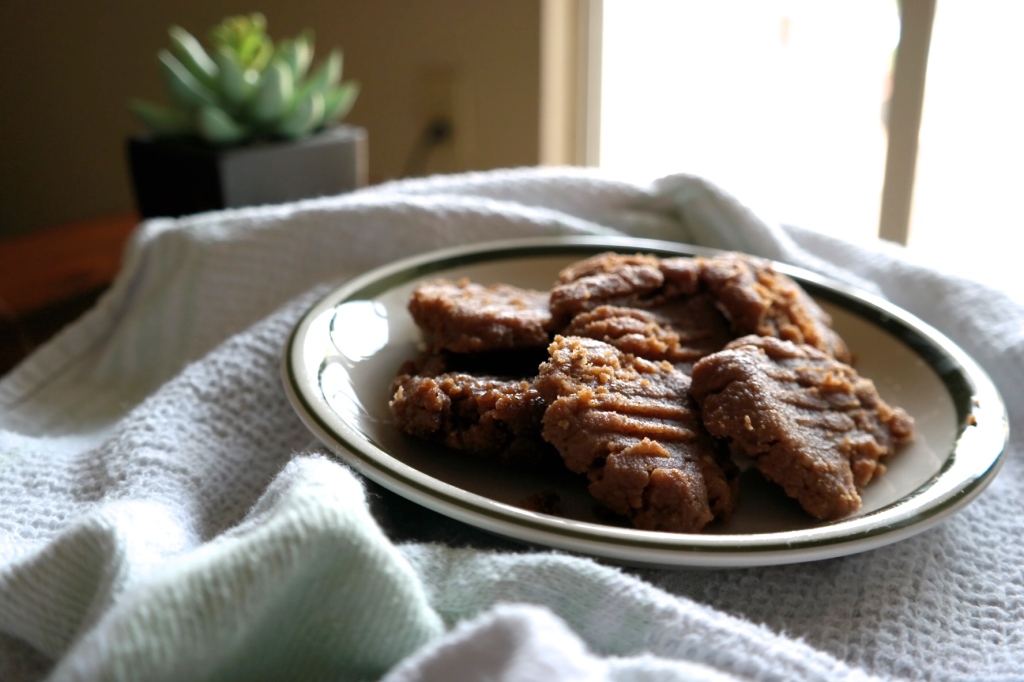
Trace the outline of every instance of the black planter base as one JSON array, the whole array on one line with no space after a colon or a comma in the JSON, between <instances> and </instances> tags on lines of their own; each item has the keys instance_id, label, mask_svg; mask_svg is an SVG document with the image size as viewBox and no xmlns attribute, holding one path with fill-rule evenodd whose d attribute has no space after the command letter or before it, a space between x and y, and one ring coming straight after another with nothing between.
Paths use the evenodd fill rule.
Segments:
<instances>
[{"instance_id":1,"label":"black planter base","mask_svg":"<svg viewBox=\"0 0 1024 682\"><path fill-rule=\"evenodd\" d=\"M341 193L365 186L367 174L367 138L365 129L352 126L337 126L305 139L293 142L268 143L221 149L188 140L129 139L127 150L137 209L142 217L178 216L226 208L270 204Z\"/></svg>"}]
</instances>

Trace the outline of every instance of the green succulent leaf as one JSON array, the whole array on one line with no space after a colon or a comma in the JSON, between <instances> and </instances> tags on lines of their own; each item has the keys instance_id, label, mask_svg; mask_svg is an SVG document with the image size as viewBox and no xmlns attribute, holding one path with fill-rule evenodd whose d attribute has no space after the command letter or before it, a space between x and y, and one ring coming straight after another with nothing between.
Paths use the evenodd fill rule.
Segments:
<instances>
[{"instance_id":1,"label":"green succulent leaf","mask_svg":"<svg viewBox=\"0 0 1024 682\"><path fill-rule=\"evenodd\" d=\"M358 82L349 81L328 92L324 97L325 105L323 124L334 122L343 119L352 109L359 93L360 87Z\"/></svg>"},{"instance_id":2,"label":"green succulent leaf","mask_svg":"<svg viewBox=\"0 0 1024 682\"><path fill-rule=\"evenodd\" d=\"M312 30L306 28L295 41L297 54L297 65L296 76L301 79L305 77L312 63L314 52L314 35Z\"/></svg>"},{"instance_id":3,"label":"green succulent leaf","mask_svg":"<svg viewBox=\"0 0 1024 682\"><path fill-rule=\"evenodd\" d=\"M266 31L266 17L259 13L226 17L210 31L210 45L208 50L188 31L178 25L169 27L170 49L161 50L158 56L161 71L171 100L168 107L137 99L129 103L130 109L142 124L157 136L199 135L214 144L239 143L259 135L269 134L290 138L301 137L345 116L351 109L359 91L358 83L341 83L342 53L336 49L313 69L314 37L312 30L304 31L296 37L284 40L276 47Z\"/></svg>"},{"instance_id":4,"label":"green succulent leaf","mask_svg":"<svg viewBox=\"0 0 1024 682\"><path fill-rule=\"evenodd\" d=\"M250 135L248 129L241 125L222 110L215 107L204 107L199 110L196 121L196 126L201 136L209 142L222 145L237 143Z\"/></svg>"},{"instance_id":5,"label":"green succulent leaf","mask_svg":"<svg viewBox=\"0 0 1024 682\"><path fill-rule=\"evenodd\" d=\"M266 67L273 55L273 43L266 34L266 18L261 14L256 13L246 16L241 15L226 18L211 31L211 40L217 48L228 50L236 55L238 63L245 69L255 69L259 71Z\"/></svg>"},{"instance_id":6,"label":"green succulent leaf","mask_svg":"<svg viewBox=\"0 0 1024 682\"><path fill-rule=\"evenodd\" d=\"M210 57L196 38L179 26L172 26L169 30L171 45L174 54L184 67L198 80L208 88L215 88L218 69L216 63Z\"/></svg>"},{"instance_id":7,"label":"green succulent leaf","mask_svg":"<svg viewBox=\"0 0 1024 682\"><path fill-rule=\"evenodd\" d=\"M237 109L242 108L254 96L259 80L259 75L254 69L243 69L239 63L234 53L224 48L218 48L214 54L218 70L218 87L225 100Z\"/></svg>"},{"instance_id":8,"label":"green succulent leaf","mask_svg":"<svg viewBox=\"0 0 1024 682\"><path fill-rule=\"evenodd\" d=\"M274 56L274 45L271 39L266 36L261 35L259 36L250 36L240 48L240 55L243 63L246 67L260 71L264 70Z\"/></svg>"},{"instance_id":9,"label":"green succulent leaf","mask_svg":"<svg viewBox=\"0 0 1024 682\"><path fill-rule=\"evenodd\" d=\"M239 15L227 17L211 30L211 39L216 45L232 48L237 51L247 36L265 34L266 26L266 17L260 13L253 13L249 15Z\"/></svg>"},{"instance_id":10,"label":"green succulent leaf","mask_svg":"<svg viewBox=\"0 0 1024 682\"><path fill-rule=\"evenodd\" d=\"M340 50L335 49L328 56L312 73L300 89L299 96L303 97L315 91L324 92L338 85L342 71L342 54Z\"/></svg>"},{"instance_id":11,"label":"green succulent leaf","mask_svg":"<svg viewBox=\"0 0 1024 682\"><path fill-rule=\"evenodd\" d=\"M166 136L170 137L188 135L194 133L192 117L189 112L161 105L138 99L131 99L128 107L144 127L157 136Z\"/></svg>"},{"instance_id":12,"label":"green succulent leaf","mask_svg":"<svg viewBox=\"0 0 1024 682\"><path fill-rule=\"evenodd\" d=\"M305 35L293 40L287 40L280 43L277 49L277 56L285 62L291 69L296 82L300 82L305 76L312 60L312 49L310 43L306 40Z\"/></svg>"},{"instance_id":13,"label":"green succulent leaf","mask_svg":"<svg viewBox=\"0 0 1024 682\"><path fill-rule=\"evenodd\" d=\"M284 117L276 127L275 132L282 137L292 139L301 137L311 132L321 125L325 108L323 95L319 92L315 92L297 102L295 107Z\"/></svg>"},{"instance_id":14,"label":"green succulent leaf","mask_svg":"<svg viewBox=\"0 0 1024 682\"><path fill-rule=\"evenodd\" d=\"M202 106L216 106L217 102L214 92L201 83L167 50L160 50L159 59L166 84L175 103L185 108L196 108Z\"/></svg>"},{"instance_id":15,"label":"green succulent leaf","mask_svg":"<svg viewBox=\"0 0 1024 682\"><path fill-rule=\"evenodd\" d=\"M270 123L282 116L292 103L294 95L294 79L291 71L282 61L274 60L264 72L255 97L251 104L250 112L254 119L262 123Z\"/></svg>"}]
</instances>

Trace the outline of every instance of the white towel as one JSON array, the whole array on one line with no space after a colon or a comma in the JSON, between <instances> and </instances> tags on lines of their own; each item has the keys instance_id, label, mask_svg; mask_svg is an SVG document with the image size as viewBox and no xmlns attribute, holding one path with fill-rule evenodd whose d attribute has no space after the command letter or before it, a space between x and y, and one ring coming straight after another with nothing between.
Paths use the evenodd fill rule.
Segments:
<instances>
[{"instance_id":1,"label":"white towel","mask_svg":"<svg viewBox=\"0 0 1024 682\"><path fill-rule=\"evenodd\" d=\"M675 176L640 186L581 169L520 169L397 182L339 197L144 223L132 238L121 274L97 306L0 381L0 680L381 679L398 680L665 680L1024 679L1024 502L1020 436L1024 397L1024 308L1004 294L914 263L903 250L881 244L853 245L802 230L767 224L699 177ZM360 479L313 441L285 399L277 372L284 340L304 309L331 285L396 258L452 244L559 233L622 233L745 250L826 273L880 293L944 331L978 360L996 380L1013 416L1011 449L1002 473L977 501L933 529L895 545L840 559L797 565L731 570L625 570L557 552L526 549L434 514Z\"/></svg>"}]
</instances>

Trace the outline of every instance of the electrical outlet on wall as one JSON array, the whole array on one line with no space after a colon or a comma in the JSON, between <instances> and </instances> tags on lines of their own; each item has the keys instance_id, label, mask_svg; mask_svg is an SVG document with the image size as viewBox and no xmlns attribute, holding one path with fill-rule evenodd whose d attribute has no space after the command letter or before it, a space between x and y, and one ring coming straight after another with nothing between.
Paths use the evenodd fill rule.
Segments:
<instances>
[{"instance_id":1,"label":"electrical outlet on wall","mask_svg":"<svg viewBox=\"0 0 1024 682\"><path fill-rule=\"evenodd\" d=\"M421 96L420 101L420 118L423 137L423 162L419 174L459 172L473 169L475 158L475 126L472 94L466 80L457 68L451 66L431 66L422 70L420 77Z\"/></svg>"}]
</instances>

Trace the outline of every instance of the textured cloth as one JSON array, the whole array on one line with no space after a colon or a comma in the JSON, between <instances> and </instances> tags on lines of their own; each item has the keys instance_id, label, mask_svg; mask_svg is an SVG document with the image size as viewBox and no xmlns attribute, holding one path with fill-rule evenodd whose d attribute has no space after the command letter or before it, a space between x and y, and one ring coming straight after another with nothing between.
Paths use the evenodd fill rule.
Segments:
<instances>
[{"instance_id":1,"label":"textured cloth","mask_svg":"<svg viewBox=\"0 0 1024 682\"><path fill-rule=\"evenodd\" d=\"M332 680L697 680L1024 679L1024 508L1021 431L1024 402L1024 308L1010 296L913 262L903 249L879 243L855 244L761 221L724 193L696 177L676 176L641 185L578 169L523 169L391 183L340 197L142 223L128 246L122 272L97 306L0 381L0 680ZM455 244L554 234L630 234L746 251L815 270L881 294L943 331L979 361L997 382L1012 415L1010 452L999 478L968 508L916 537L863 554L806 564L730 570L622 569L583 557L517 545L427 511L357 476L313 441L287 402L279 377L281 353L289 332L306 308L332 285L397 258Z\"/></svg>"}]
</instances>

